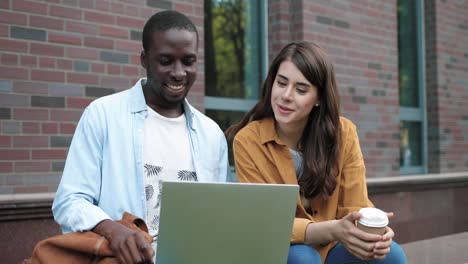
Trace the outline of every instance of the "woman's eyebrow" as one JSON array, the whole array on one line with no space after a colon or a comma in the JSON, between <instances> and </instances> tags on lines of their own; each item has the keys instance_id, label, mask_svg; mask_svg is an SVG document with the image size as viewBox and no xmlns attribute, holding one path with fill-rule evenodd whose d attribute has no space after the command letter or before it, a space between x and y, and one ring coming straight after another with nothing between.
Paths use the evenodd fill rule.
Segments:
<instances>
[{"instance_id":1,"label":"woman's eyebrow","mask_svg":"<svg viewBox=\"0 0 468 264\"><path fill-rule=\"evenodd\" d=\"M278 73L278 77L283 78L281 79L289 80L286 76L279 74Z\"/></svg>"},{"instance_id":2,"label":"woman's eyebrow","mask_svg":"<svg viewBox=\"0 0 468 264\"><path fill-rule=\"evenodd\" d=\"M312 84L302 82L297 82L296 85L308 87L312 86L310 85Z\"/></svg>"},{"instance_id":3,"label":"woman's eyebrow","mask_svg":"<svg viewBox=\"0 0 468 264\"><path fill-rule=\"evenodd\" d=\"M296 82L296 85L310 87L311 85L311 84L303 82ZM279 74L278 73L278 77L283 79L289 81L289 80L286 76Z\"/></svg>"}]
</instances>

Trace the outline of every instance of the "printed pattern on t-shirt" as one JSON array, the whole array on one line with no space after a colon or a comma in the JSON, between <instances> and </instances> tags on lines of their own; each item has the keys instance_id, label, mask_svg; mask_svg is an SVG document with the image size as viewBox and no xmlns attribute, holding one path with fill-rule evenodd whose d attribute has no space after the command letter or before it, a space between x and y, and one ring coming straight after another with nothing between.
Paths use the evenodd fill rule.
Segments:
<instances>
[{"instance_id":1,"label":"printed pattern on t-shirt","mask_svg":"<svg viewBox=\"0 0 468 264\"><path fill-rule=\"evenodd\" d=\"M159 224L163 181L199 181L192 160L191 145L186 118L184 114L174 118L166 117L161 115L147 106L148 114L145 120L144 133L143 155L144 177L144 190L146 198L146 215L145 219L148 226L149 232L154 238L154 246L156 247L157 238L159 233Z\"/></svg>"},{"instance_id":2,"label":"printed pattern on t-shirt","mask_svg":"<svg viewBox=\"0 0 468 264\"><path fill-rule=\"evenodd\" d=\"M161 201L162 189L162 184L163 180L180 181L198 181L196 172L187 170L177 170L179 171L167 170L165 171L163 167L149 164L145 164L144 167L145 168L144 173L146 178L145 181L145 193L146 197L147 205L150 210L147 210L147 217L148 221L147 224L151 235L153 236L156 241L159 233L159 225Z\"/></svg>"}]
</instances>

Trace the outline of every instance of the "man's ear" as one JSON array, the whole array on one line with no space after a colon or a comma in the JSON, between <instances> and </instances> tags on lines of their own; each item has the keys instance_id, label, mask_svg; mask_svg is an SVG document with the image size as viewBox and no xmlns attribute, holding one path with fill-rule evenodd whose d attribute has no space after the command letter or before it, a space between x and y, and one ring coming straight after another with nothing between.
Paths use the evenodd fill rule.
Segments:
<instances>
[{"instance_id":1,"label":"man's ear","mask_svg":"<svg viewBox=\"0 0 468 264\"><path fill-rule=\"evenodd\" d=\"M141 50L140 58L140 62L143 68L146 69L147 69L146 54L144 50L142 52Z\"/></svg>"}]
</instances>

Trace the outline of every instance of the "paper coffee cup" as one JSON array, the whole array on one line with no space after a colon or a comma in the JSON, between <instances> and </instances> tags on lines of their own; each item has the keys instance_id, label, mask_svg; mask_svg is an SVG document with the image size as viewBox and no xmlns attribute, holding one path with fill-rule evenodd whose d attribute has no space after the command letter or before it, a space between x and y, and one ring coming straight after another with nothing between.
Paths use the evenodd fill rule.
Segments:
<instances>
[{"instance_id":1,"label":"paper coffee cup","mask_svg":"<svg viewBox=\"0 0 468 264\"><path fill-rule=\"evenodd\" d=\"M357 223L357 227L366 232L381 235L385 234L385 228L389 222L387 215L384 211L376 208L372 208L362 208L359 212L362 216Z\"/></svg>"}]
</instances>

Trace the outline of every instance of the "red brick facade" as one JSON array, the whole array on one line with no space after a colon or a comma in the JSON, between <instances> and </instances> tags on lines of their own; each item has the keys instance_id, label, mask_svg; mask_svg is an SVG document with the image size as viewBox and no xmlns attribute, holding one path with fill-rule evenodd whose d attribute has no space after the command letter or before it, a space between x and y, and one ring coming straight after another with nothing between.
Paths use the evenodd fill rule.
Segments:
<instances>
[{"instance_id":1,"label":"red brick facade","mask_svg":"<svg viewBox=\"0 0 468 264\"><path fill-rule=\"evenodd\" d=\"M42 192L55 191L76 124L84 108L95 98L128 88L145 73L140 65L141 31L146 19L155 12L164 9L175 9L188 15L197 26L200 36L200 62L198 78L189 96L192 103L203 111L204 93L204 14L203 1L135 0L64 0L46 1L24 0L2 0L0 4L0 194L27 192ZM396 1L349 0L335 1L268 0L268 43L270 58L287 42L303 40L315 41L327 48L334 61L341 95L342 114L357 124L369 178L399 175L399 122L398 51ZM428 168L430 172L466 171L468 167L468 94L468 23L466 17L468 3L461 1L425 0L426 48L426 84L428 119Z\"/></svg>"},{"instance_id":2,"label":"red brick facade","mask_svg":"<svg viewBox=\"0 0 468 264\"><path fill-rule=\"evenodd\" d=\"M351 119L358 127L363 152L368 172L373 177L399 175L399 128L398 77L397 28L396 5L395 1L351 1L279 1L275 5L285 5L289 8L281 8L280 14L286 10L290 10L289 15L283 14L281 18L290 19L282 22L287 25L291 21L289 25L289 39L295 41L304 40L313 41L327 48L335 63L337 79L341 95L342 115ZM283 45L284 40L280 40L278 45L273 44L273 48ZM282 33L275 32L278 36Z\"/></svg>"},{"instance_id":3,"label":"red brick facade","mask_svg":"<svg viewBox=\"0 0 468 264\"><path fill-rule=\"evenodd\" d=\"M468 165L468 34L468 21L467 17L468 1L439 1L431 0L426 2L425 14L426 20L426 79L428 122L428 166L430 171L437 172L448 172L467 171Z\"/></svg>"},{"instance_id":4,"label":"red brick facade","mask_svg":"<svg viewBox=\"0 0 468 264\"><path fill-rule=\"evenodd\" d=\"M67 152L74 130L84 108L95 98L131 87L137 79L145 73L140 65L141 33L144 23L153 13L165 9L175 9L188 15L195 23L200 33L200 47L203 47L203 1L160 1L156 0L140 1L63 0L47 1L4 0L0 2L0 194L34 192L54 192L60 178ZM203 80L203 67L199 67L200 77L193 88L190 95L192 103L199 108L203 108L204 85Z\"/></svg>"}]
</instances>

